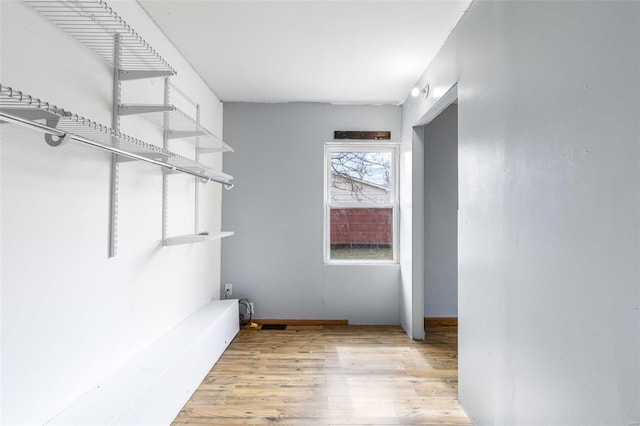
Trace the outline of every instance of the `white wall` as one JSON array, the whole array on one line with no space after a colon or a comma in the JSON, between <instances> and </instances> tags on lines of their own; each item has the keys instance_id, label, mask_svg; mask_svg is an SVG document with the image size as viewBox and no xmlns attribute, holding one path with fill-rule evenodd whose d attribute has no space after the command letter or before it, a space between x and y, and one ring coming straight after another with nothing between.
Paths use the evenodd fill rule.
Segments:
<instances>
[{"instance_id":1,"label":"white wall","mask_svg":"<svg viewBox=\"0 0 640 426\"><path fill-rule=\"evenodd\" d=\"M110 155L72 142L56 149L45 145L42 134L5 123L0 125L1 147L1 325L1 394L2 424L38 424L46 421L104 377L206 302L219 297L220 243L161 248L161 171L155 166L127 162L120 166L118 257L107 259ZM19 1L1 1L0 82L110 126L111 120L111 71L107 63ZM135 1L114 1L113 8L179 72L172 81L202 105L202 121L212 132L222 135L222 107L219 101L151 21ZM170 195L170 232L193 227L193 178L173 177ZM201 228L213 231L220 228L221 186L211 183L202 189ZM123 83L123 102L162 103L162 79ZM160 132L144 120L121 119L123 131L161 146ZM176 94L171 99L192 114L196 111ZM218 169L221 165L220 154L204 160ZM188 147L175 145L170 148L188 154Z\"/></svg>"},{"instance_id":2,"label":"white wall","mask_svg":"<svg viewBox=\"0 0 640 426\"><path fill-rule=\"evenodd\" d=\"M225 140L234 146L235 152L225 157L225 169L236 177L233 191L223 191L223 229L237 232L224 243L222 280L234 284L234 297L246 297L255 302L256 318L331 319L348 319L351 323L394 324L399 323L399 265L360 266L323 265L323 176L324 142L333 141L333 130L390 130L392 139L398 140L400 135L400 106L341 106L308 103L268 104L224 103Z\"/></svg>"},{"instance_id":3,"label":"white wall","mask_svg":"<svg viewBox=\"0 0 640 426\"><path fill-rule=\"evenodd\" d=\"M434 96L430 100L409 99L403 107L403 146L412 147L411 128L457 80L459 97L459 375L461 404L476 424L634 424L640 421L640 182L640 125L640 2L509 2L475 1L418 83L430 82Z\"/></svg>"},{"instance_id":4,"label":"white wall","mask_svg":"<svg viewBox=\"0 0 640 426\"><path fill-rule=\"evenodd\" d=\"M458 317L457 305L457 213L458 179L457 160L458 146L457 115L457 105L453 103L424 128L424 288L424 317Z\"/></svg>"}]
</instances>

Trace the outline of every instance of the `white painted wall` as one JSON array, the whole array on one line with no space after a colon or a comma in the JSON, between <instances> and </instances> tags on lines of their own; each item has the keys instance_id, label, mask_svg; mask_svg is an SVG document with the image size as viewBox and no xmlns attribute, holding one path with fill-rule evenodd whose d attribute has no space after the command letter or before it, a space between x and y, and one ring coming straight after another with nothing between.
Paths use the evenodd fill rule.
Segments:
<instances>
[{"instance_id":1,"label":"white painted wall","mask_svg":"<svg viewBox=\"0 0 640 426\"><path fill-rule=\"evenodd\" d=\"M209 300L219 298L220 242L161 248L161 171L155 166L133 163L121 164L119 202L118 257L107 260L109 185L109 154L73 143L55 149L45 145L42 134L4 123L0 127L1 147L0 200L2 208L0 227L1 239L1 423L6 424L36 424L45 422L115 369ZM100 58L19 1L1 1L0 6L0 82L100 122L111 124L111 69ZM222 105L134 0L113 2L114 9L179 71L173 82L202 105L202 122L214 133L222 135ZM170 231L175 232L192 227L194 179L175 176L171 186ZM221 186L209 183L202 191L201 228L213 231L220 229ZM162 102L162 79L123 83L123 102ZM161 145L160 132L144 120L122 119L122 131ZM176 94L171 98L190 114L196 110ZM222 166L220 154L204 160L217 169ZM175 145L170 148L187 153L189 148Z\"/></svg>"},{"instance_id":2,"label":"white painted wall","mask_svg":"<svg viewBox=\"0 0 640 426\"><path fill-rule=\"evenodd\" d=\"M235 176L236 187L223 195L223 228L237 233L223 245L222 282L234 284L234 297L246 297L255 302L255 316L259 318L347 319L353 324L397 324L399 320L399 265L355 266L323 264L323 178L324 142L333 141L333 130L390 130L392 140L400 137L400 106L341 106L308 103L272 104L225 103L224 110L225 140L234 146L235 152L225 158L225 170Z\"/></svg>"},{"instance_id":3,"label":"white painted wall","mask_svg":"<svg viewBox=\"0 0 640 426\"><path fill-rule=\"evenodd\" d=\"M457 237L458 155L457 105L452 104L424 127L424 280L424 317L458 317L457 300Z\"/></svg>"},{"instance_id":4,"label":"white painted wall","mask_svg":"<svg viewBox=\"0 0 640 426\"><path fill-rule=\"evenodd\" d=\"M457 80L459 97L459 374L461 403L476 424L634 424L640 421L640 144L640 2L500 2L476 0L418 83L430 83L434 97L409 99L403 106L403 144L406 153L413 144L411 129Z\"/></svg>"}]
</instances>

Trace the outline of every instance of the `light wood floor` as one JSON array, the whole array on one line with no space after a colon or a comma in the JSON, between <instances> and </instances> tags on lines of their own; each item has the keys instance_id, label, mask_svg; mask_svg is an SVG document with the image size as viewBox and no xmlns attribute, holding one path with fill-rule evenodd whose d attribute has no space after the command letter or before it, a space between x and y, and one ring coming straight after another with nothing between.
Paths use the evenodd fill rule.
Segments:
<instances>
[{"instance_id":1,"label":"light wood floor","mask_svg":"<svg viewBox=\"0 0 640 426\"><path fill-rule=\"evenodd\" d=\"M242 329L175 420L174 425L191 424L288 424L353 425L376 424L465 425L471 424L457 402L457 327L434 327L429 330L427 341L421 342L412 341L399 326L355 326L289 327L286 331Z\"/></svg>"}]
</instances>

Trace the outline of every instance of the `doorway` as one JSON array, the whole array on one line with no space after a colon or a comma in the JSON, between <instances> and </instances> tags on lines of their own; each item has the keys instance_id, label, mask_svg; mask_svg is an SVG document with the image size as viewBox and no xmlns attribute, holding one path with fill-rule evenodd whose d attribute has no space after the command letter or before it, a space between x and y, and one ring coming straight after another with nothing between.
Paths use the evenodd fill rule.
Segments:
<instances>
[{"instance_id":1,"label":"doorway","mask_svg":"<svg viewBox=\"0 0 640 426\"><path fill-rule=\"evenodd\" d=\"M453 84L413 126L412 157L412 219L413 223L412 262L412 322L414 339L424 339L430 322L435 325L446 324L457 325L458 309L457 297L458 289L457 263L458 257L458 218L458 97L457 84Z\"/></svg>"},{"instance_id":2,"label":"doorway","mask_svg":"<svg viewBox=\"0 0 640 426\"><path fill-rule=\"evenodd\" d=\"M458 311L458 275L457 271L458 253L458 111L457 102L452 102L431 121L423 127L423 254L424 318L425 330L428 331L429 325L457 325Z\"/></svg>"}]
</instances>

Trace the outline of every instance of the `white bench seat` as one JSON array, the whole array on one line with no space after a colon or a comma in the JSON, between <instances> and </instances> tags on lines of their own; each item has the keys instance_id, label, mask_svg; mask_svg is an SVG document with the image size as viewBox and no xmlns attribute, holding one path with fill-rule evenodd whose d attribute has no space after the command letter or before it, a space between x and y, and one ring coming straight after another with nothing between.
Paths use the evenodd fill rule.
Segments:
<instances>
[{"instance_id":1,"label":"white bench seat","mask_svg":"<svg viewBox=\"0 0 640 426\"><path fill-rule=\"evenodd\" d=\"M53 418L46 424L59 425L157 425L170 424L175 417L238 332L239 328L238 300L229 299L210 302L191 315L120 368Z\"/></svg>"}]
</instances>

